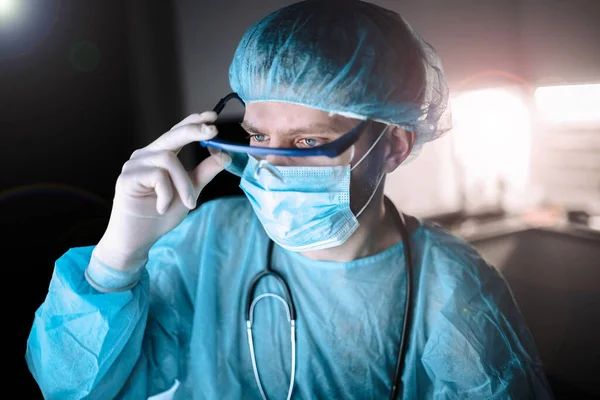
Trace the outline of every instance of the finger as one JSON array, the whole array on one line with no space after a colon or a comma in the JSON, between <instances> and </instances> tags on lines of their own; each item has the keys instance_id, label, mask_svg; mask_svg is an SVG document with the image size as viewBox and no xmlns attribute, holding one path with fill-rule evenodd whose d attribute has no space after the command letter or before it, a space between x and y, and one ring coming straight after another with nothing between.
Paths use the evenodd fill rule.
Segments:
<instances>
[{"instance_id":1,"label":"finger","mask_svg":"<svg viewBox=\"0 0 600 400\"><path fill-rule=\"evenodd\" d=\"M230 165L232 161L230 156L225 153L220 153L209 157L204 160L192 171L189 174L193 184L195 191L196 200L203 188L220 172L225 168Z\"/></svg>"},{"instance_id":2,"label":"finger","mask_svg":"<svg viewBox=\"0 0 600 400\"><path fill-rule=\"evenodd\" d=\"M159 168L137 166L132 168L130 171L119 176L117 183L119 187L124 189L131 195L138 197L145 197L151 195L153 191L157 196L156 209L159 214L163 214L167 209L173 198L173 187L169 175L167 171Z\"/></svg>"},{"instance_id":3,"label":"finger","mask_svg":"<svg viewBox=\"0 0 600 400\"><path fill-rule=\"evenodd\" d=\"M172 127L171 130L175 129L181 126L188 124L207 124L216 121L217 117L217 113L213 111L208 111L201 113L195 113L188 116L184 119Z\"/></svg>"},{"instance_id":4,"label":"finger","mask_svg":"<svg viewBox=\"0 0 600 400\"><path fill-rule=\"evenodd\" d=\"M173 186L167 172L163 170L154 170L159 172L154 173L156 176L154 183L154 187L157 198L157 212L162 215L166 212L173 199Z\"/></svg>"},{"instance_id":5,"label":"finger","mask_svg":"<svg viewBox=\"0 0 600 400\"><path fill-rule=\"evenodd\" d=\"M169 131L162 135L153 142L142 148L135 150L130 157L130 159L135 159L145 155L148 151L167 150L177 153L187 144L197 140L207 140L215 136L219 132L208 124L214 122L217 118L217 113L210 111L199 114L192 114L177 124ZM183 131L180 130L190 124L192 127ZM193 136L185 140L185 134Z\"/></svg>"},{"instance_id":6,"label":"finger","mask_svg":"<svg viewBox=\"0 0 600 400\"><path fill-rule=\"evenodd\" d=\"M145 148L146 151L158 151L163 150L177 153L187 144L198 141L211 139L217 135L218 131L214 125L198 124L186 124L172 130L164 134L157 139Z\"/></svg>"},{"instance_id":7,"label":"finger","mask_svg":"<svg viewBox=\"0 0 600 400\"><path fill-rule=\"evenodd\" d=\"M194 187L190 178L187 172L175 154L167 151L163 151L161 152L153 153L139 161L145 164L153 167L160 168L168 172L171 181L184 205L191 209L195 207L196 200Z\"/></svg>"}]
</instances>

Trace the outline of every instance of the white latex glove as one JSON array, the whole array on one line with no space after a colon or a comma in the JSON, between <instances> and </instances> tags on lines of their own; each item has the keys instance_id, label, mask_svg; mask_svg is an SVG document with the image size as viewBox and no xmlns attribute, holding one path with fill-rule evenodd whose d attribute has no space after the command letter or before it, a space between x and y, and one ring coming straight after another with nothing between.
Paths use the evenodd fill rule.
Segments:
<instances>
[{"instance_id":1,"label":"white latex glove","mask_svg":"<svg viewBox=\"0 0 600 400\"><path fill-rule=\"evenodd\" d=\"M147 146L134 152L130 158L124 165L121 173L117 180L112 210L108 226L101 240L94 249L93 256L113 269L124 271L139 267L147 262L148 251L159 238L179 225L195 206L201 190L221 171L232 161L226 154L213 155L204 160L192 171L186 171L176 155L186 144L213 138L217 133L216 127L210 124L218 118L216 112L205 112L201 114L192 114Z\"/></svg>"}]
</instances>

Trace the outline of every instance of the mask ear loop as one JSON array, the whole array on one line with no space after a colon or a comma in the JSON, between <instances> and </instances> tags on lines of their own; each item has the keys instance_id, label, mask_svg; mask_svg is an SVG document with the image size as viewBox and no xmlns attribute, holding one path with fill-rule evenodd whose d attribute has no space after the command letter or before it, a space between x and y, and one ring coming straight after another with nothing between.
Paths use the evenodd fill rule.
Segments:
<instances>
[{"instance_id":1,"label":"mask ear loop","mask_svg":"<svg viewBox=\"0 0 600 400\"><path fill-rule=\"evenodd\" d=\"M355 168L369 155L372 150L378 143L383 136L387 129L389 125L386 125L379 135L378 137L367 151L360 159L357 163L350 168L350 172L351 171Z\"/></svg>"},{"instance_id":2,"label":"mask ear loop","mask_svg":"<svg viewBox=\"0 0 600 400\"><path fill-rule=\"evenodd\" d=\"M367 151L355 165L350 168L350 172L356 167L367 157L383 136L387 129L389 125L386 125L378 137ZM382 174L378 179L377 183L369 198L365 204L356 215L356 219L360 216L370 203L378 189L378 188L382 181L385 174Z\"/></svg>"},{"instance_id":3,"label":"mask ear loop","mask_svg":"<svg viewBox=\"0 0 600 400\"><path fill-rule=\"evenodd\" d=\"M384 176L384 174L382 174L378 179L377 183L368 200L358 213L356 214L356 218L358 218L370 203L378 189L378 188L382 181Z\"/></svg>"}]
</instances>

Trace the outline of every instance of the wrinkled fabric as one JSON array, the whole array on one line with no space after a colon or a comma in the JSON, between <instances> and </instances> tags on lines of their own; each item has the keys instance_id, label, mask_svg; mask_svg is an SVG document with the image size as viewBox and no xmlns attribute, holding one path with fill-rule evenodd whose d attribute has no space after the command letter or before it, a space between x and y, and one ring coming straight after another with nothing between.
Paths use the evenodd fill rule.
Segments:
<instances>
[{"instance_id":1,"label":"wrinkled fabric","mask_svg":"<svg viewBox=\"0 0 600 400\"><path fill-rule=\"evenodd\" d=\"M99 293L85 280L84 273L94 246L69 249L56 263L47 298L36 313L27 348L27 363L47 399L140 399L168 389L178 380L175 399L260 399L253 373L245 327L245 300L251 279L266 266L268 239L245 197L231 197L205 203L153 246L139 283L133 289L118 293ZM414 265L412 280L414 293L413 320L403 374L404 399L543 399L552 398L535 344L503 278L462 241L425 222L411 236ZM389 396L404 316L406 276L402 242L380 253L347 263L312 260L275 246L272 266L288 281L297 311L297 369L293 399L383 399ZM255 308L254 335L258 367L268 399L285 399L291 366L289 332L285 310L276 299L265 299ZM282 294L278 284L265 277L256 289L256 296L267 291Z\"/></svg>"},{"instance_id":2,"label":"wrinkled fabric","mask_svg":"<svg viewBox=\"0 0 600 400\"><path fill-rule=\"evenodd\" d=\"M448 90L441 61L432 46L419 36L401 16L394 12L370 3L354 0L307 0L279 9L251 26L240 41L229 69L230 87L247 103L273 101L293 103L353 118L368 119L399 126L416 133L413 154L417 153L422 145L439 137L449 130L452 124Z\"/></svg>"}]
</instances>

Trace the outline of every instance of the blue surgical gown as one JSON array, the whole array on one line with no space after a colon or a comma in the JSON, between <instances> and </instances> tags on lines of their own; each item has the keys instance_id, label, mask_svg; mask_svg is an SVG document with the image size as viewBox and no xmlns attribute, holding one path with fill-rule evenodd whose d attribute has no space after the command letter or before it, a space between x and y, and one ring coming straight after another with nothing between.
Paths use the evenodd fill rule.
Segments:
<instances>
[{"instance_id":1,"label":"blue surgical gown","mask_svg":"<svg viewBox=\"0 0 600 400\"><path fill-rule=\"evenodd\" d=\"M166 390L179 381L175 399L260 399L253 372L246 334L245 303L250 280L266 266L268 239L245 197L231 197L205 203L153 246L139 283L129 291L101 294L83 276L94 246L71 249L57 260L47 296L37 311L29 337L26 356L30 370L47 399L141 399ZM541 399L552 398L535 344L503 278L464 242L428 223L424 223L410 236L414 260L413 283L414 292L413 321L402 378L404 385L403 399ZM312 260L275 246L272 265L288 281L297 311L297 367L293 399L383 399L389 397L404 316L406 276L402 242L380 253L347 263ZM291 362L290 332L284 307L275 298L265 298L255 308L254 341L259 373L268 399L284 399L288 390ZM267 291L282 293L276 281L268 277L259 284L255 296Z\"/></svg>"}]
</instances>

